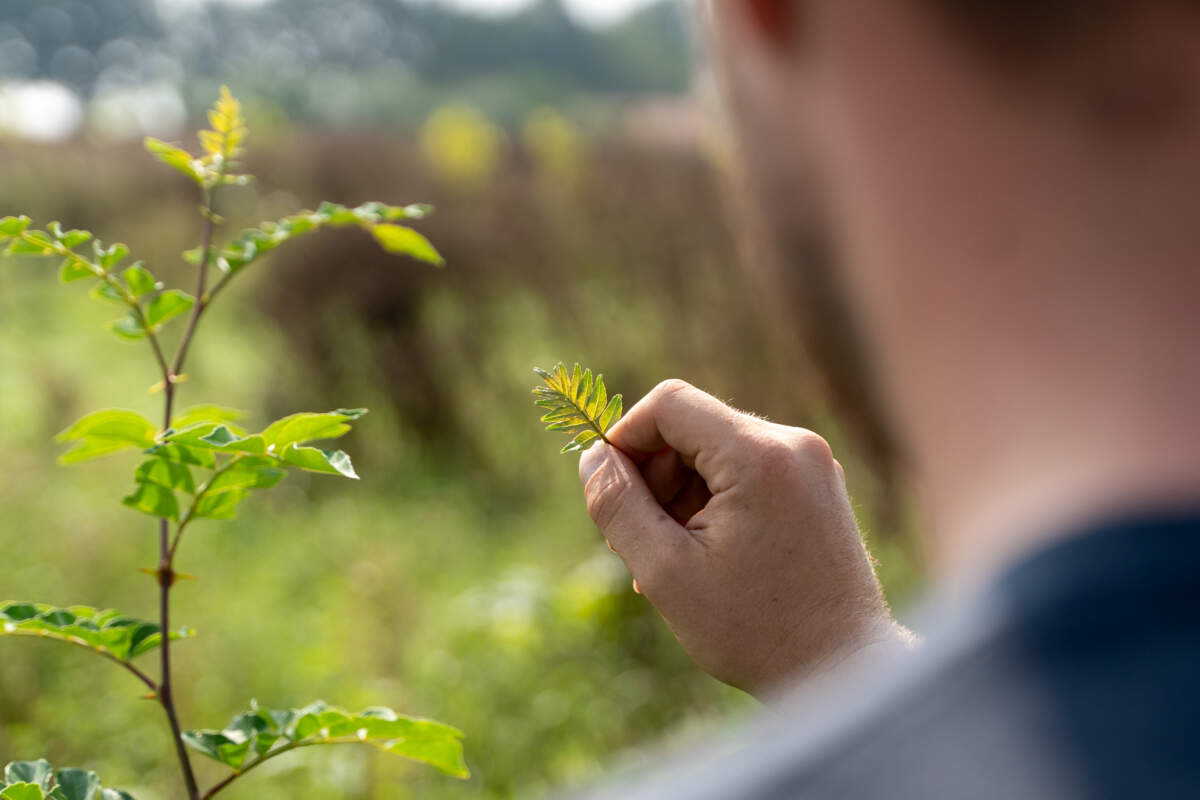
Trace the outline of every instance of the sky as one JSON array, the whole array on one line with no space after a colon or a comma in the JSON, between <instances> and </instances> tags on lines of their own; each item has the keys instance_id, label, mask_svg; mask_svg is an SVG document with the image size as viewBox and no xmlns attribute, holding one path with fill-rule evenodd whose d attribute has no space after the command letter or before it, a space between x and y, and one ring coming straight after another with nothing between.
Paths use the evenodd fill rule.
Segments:
<instances>
[{"instance_id":1,"label":"sky","mask_svg":"<svg viewBox=\"0 0 1200 800\"><path fill-rule=\"evenodd\" d=\"M564 0L564 5L576 16L583 21L596 24L603 24L617 20L631 11L648 4L649 0ZM511 10L528 4L528 0L437 0L447 5L488 13L499 13Z\"/></svg>"},{"instance_id":2,"label":"sky","mask_svg":"<svg viewBox=\"0 0 1200 800\"><path fill-rule=\"evenodd\" d=\"M588 24L603 25L618 20L632 11L648 4L653 0L563 0L565 6L580 21ZM417 0L421 2L435 2L467 10L488 14L502 14L527 5L533 0ZM184 6L207 2L222 2L234 5L258 5L266 0L158 0L164 6Z\"/></svg>"}]
</instances>

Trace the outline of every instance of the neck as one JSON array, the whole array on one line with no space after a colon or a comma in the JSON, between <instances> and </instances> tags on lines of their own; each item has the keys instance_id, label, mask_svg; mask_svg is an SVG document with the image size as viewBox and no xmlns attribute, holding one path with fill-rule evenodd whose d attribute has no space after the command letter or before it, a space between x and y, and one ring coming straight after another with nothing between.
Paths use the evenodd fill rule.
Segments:
<instances>
[{"instance_id":1,"label":"neck","mask_svg":"<svg viewBox=\"0 0 1200 800\"><path fill-rule=\"evenodd\" d=\"M898 362L919 377L901 404L932 521L931 553L938 573L948 581L981 580L1009 561L1095 519L1125 512L1185 506L1200 508L1200 235L1192 218L1199 181L1178 181L1162 175L1147 183L1108 186L1090 176L1072 193L1052 198L1048 206L1027 195L1028 210L1007 218L1023 233L1015 247L974 252L964 278L941 277L950 292L963 292L935 303L915 334L901 339L912 347Z\"/></svg>"}]
</instances>

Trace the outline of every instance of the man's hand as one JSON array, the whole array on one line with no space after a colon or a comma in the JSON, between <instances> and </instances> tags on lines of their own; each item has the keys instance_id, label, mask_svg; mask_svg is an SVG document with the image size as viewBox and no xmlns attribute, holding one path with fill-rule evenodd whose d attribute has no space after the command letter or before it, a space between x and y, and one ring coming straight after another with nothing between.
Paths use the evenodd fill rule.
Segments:
<instances>
[{"instance_id":1,"label":"man's hand","mask_svg":"<svg viewBox=\"0 0 1200 800\"><path fill-rule=\"evenodd\" d=\"M658 385L607 435L616 448L600 443L583 454L579 468L590 513L611 546L631 570L637 587L659 610L693 659L715 677L756 694L767 693L793 680L825 671L864 649L900 646L907 634L890 617L852 514L841 468L826 442L814 433L767 422L736 411L683 381L673 380Z\"/></svg>"}]
</instances>

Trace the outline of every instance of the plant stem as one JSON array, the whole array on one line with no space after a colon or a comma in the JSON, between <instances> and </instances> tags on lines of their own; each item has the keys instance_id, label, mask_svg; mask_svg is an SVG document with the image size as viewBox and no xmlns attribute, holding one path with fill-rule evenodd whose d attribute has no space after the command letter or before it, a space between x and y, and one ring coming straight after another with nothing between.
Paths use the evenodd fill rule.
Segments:
<instances>
[{"instance_id":1,"label":"plant stem","mask_svg":"<svg viewBox=\"0 0 1200 800\"><path fill-rule=\"evenodd\" d=\"M171 542L168 519L159 520L159 538L160 560L158 571L160 616L160 626L162 634L161 657L161 678L158 695L168 720L188 795L189 800L200 800L200 794L186 747L182 739L182 732L173 696L170 654L170 590L175 580L173 565L177 541ZM214 189L205 187L203 209L202 254L198 268L198 278L195 304L173 364L168 368L165 358L158 358L164 372L164 430L170 429L174 408L176 378L182 371L190 344L194 336L199 318L206 305L204 295L214 230ZM156 356L161 356L161 350L155 341Z\"/></svg>"},{"instance_id":2,"label":"plant stem","mask_svg":"<svg viewBox=\"0 0 1200 800\"><path fill-rule=\"evenodd\" d=\"M182 372L183 366L200 318L209 303L205 295L207 280L207 272L211 256L214 229L215 207L214 200L215 188L205 188L204 193L203 216L204 218L201 251L195 295L196 300L174 362L171 368L171 374L168 379L168 383Z\"/></svg>"},{"instance_id":3,"label":"plant stem","mask_svg":"<svg viewBox=\"0 0 1200 800\"><path fill-rule=\"evenodd\" d=\"M160 548L161 560L159 569L160 601L160 623L162 642L160 649L161 661L161 679L158 691L158 698L166 713L190 800L199 800L199 790L192 768L187 750L182 739L182 732L173 698L170 656L170 617L169 594L174 578L174 573L169 560L168 527L167 519L160 521Z\"/></svg>"}]
</instances>

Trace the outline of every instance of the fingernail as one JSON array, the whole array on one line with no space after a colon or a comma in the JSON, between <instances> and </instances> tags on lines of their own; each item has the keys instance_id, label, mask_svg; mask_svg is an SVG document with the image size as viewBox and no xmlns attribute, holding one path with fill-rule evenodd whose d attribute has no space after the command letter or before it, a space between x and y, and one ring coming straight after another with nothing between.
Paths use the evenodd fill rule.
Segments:
<instances>
[{"instance_id":1,"label":"fingernail","mask_svg":"<svg viewBox=\"0 0 1200 800\"><path fill-rule=\"evenodd\" d=\"M585 451L580 458L579 474L582 483L586 485L592 476L607 460L609 456L609 446L603 443L599 443Z\"/></svg>"},{"instance_id":2,"label":"fingernail","mask_svg":"<svg viewBox=\"0 0 1200 800\"><path fill-rule=\"evenodd\" d=\"M634 592L640 595L642 594L640 587L636 579L632 580L632 588Z\"/></svg>"}]
</instances>

